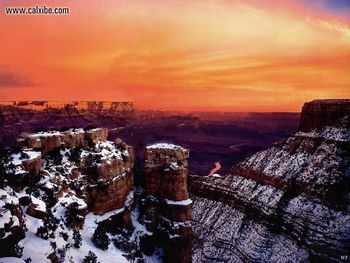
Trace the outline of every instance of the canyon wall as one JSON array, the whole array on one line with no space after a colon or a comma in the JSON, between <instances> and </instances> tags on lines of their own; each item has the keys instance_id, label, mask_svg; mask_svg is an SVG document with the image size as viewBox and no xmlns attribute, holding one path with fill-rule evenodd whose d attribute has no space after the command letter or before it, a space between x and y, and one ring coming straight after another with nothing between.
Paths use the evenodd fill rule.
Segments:
<instances>
[{"instance_id":1,"label":"canyon wall","mask_svg":"<svg viewBox=\"0 0 350 263\"><path fill-rule=\"evenodd\" d=\"M46 101L14 101L12 102L0 102L0 141L2 144L9 145L23 132L34 132L40 129L47 129L67 127L86 127L88 126L113 128L126 125L135 113L135 108L133 102L121 102L91 101L87 102L81 101L64 102Z\"/></svg>"},{"instance_id":2,"label":"canyon wall","mask_svg":"<svg viewBox=\"0 0 350 263\"><path fill-rule=\"evenodd\" d=\"M349 117L350 105L350 99L331 99L329 100L315 100L310 102L306 102L303 107L301 116L299 129L302 131L310 131L314 129L319 129L326 126L339 127L345 127L350 128L350 121Z\"/></svg>"},{"instance_id":3,"label":"canyon wall","mask_svg":"<svg viewBox=\"0 0 350 263\"><path fill-rule=\"evenodd\" d=\"M193 262L341 262L350 250L349 244L350 236L350 205L349 194L350 156L350 131L349 126L350 110L350 100L317 101L304 104L299 131L271 148L257 153L233 167L230 174L222 178L189 176L189 185L193 206L192 212L194 240L193 247Z\"/></svg>"}]
</instances>

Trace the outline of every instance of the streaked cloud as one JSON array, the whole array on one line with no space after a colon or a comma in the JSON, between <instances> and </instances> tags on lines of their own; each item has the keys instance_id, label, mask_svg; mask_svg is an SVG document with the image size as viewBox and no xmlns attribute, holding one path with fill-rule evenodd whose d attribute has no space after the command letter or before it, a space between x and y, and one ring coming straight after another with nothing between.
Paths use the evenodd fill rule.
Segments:
<instances>
[{"instance_id":1,"label":"streaked cloud","mask_svg":"<svg viewBox=\"0 0 350 263\"><path fill-rule=\"evenodd\" d=\"M63 17L0 16L0 23L7 25L0 28L0 34L9 36L0 43L0 60L29 74L31 79L39 79L45 83L38 99L73 99L134 100L139 107L146 108L207 109L250 111L298 111L304 101L316 98L339 98L350 97L350 28L349 17L342 12L340 7L329 7L329 2L317 1L257 1L208 1L100 1L88 6L79 1L65 3L71 7L71 15ZM10 94L15 99L26 99L34 94L29 88L20 93L14 89Z\"/></svg>"}]
</instances>

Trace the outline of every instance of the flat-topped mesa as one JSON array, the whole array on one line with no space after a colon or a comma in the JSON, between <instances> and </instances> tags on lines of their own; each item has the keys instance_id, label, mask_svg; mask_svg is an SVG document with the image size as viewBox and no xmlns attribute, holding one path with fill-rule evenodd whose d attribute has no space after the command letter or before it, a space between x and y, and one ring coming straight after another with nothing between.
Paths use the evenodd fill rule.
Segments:
<instances>
[{"instance_id":1,"label":"flat-topped mesa","mask_svg":"<svg viewBox=\"0 0 350 263\"><path fill-rule=\"evenodd\" d=\"M124 102L102 101L3 101L5 102L0 102L0 106L11 106L23 109L35 110L39 111L49 109L61 109L74 108L79 110L83 110L114 111L127 110L134 111L134 103L126 101Z\"/></svg>"},{"instance_id":2,"label":"flat-topped mesa","mask_svg":"<svg viewBox=\"0 0 350 263\"><path fill-rule=\"evenodd\" d=\"M144 170L145 176L145 188L147 196L143 201L140 211L146 224L147 230L156 235L160 235L163 240L162 244L164 253L164 262L168 263L179 262L186 263L191 262L191 245L192 241L191 212L192 202L189 198L187 186L187 161L189 154L188 150L176 145L163 143L159 143L147 147L145 153L145 166Z\"/></svg>"},{"instance_id":3,"label":"flat-topped mesa","mask_svg":"<svg viewBox=\"0 0 350 263\"><path fill-rule=\"evenodd\" d=\"M310 102L306 102L303 107L302 110L299 129L301 131L307 132L315 129L319 129L327 126L343 128L350 128L350 99L329 99L327 100L314 100Z\"/></svg>"}]
</instances>

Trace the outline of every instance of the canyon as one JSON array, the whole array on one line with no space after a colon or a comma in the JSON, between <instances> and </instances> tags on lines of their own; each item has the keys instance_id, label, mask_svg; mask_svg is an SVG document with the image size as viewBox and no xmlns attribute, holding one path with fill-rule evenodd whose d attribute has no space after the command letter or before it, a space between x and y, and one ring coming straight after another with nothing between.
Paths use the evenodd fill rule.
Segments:
<instances>
[{"instance_id":1,"label":"canyon","mask_svg":"<svg viewBox=\"0 0 350 263\"><path fill-rule=\"evenodd\" d=\"M273 147L259 152L232 167L231 172L222 178L190 176L189 181L190 192L193 203L192 215L194 239L193 262L342 262L350 250L349 244L350 236L349 181L350 169L350 100L317 100L305 104L302 111L299 130Z\"/></svg>"},{"instance_id":2,"label":"canyon","mask_svg":"<svg viewBox=\"0 0 350 263\"><path fill-rule=\"evenodd\" d=\"M38 262L83 262L87 258L97 257L100 262L168 262L172 263L209 262L343 262L349 251L350 229L350 100L315 100L304 104L300 117L299 127L294 126L300 114L268 113L204 113L136 112L132 104L70 102L67 108L74 108L74 114L67 114L65 103L42 102L8 103L0 106L4 115L0 121L14 134L4 131L3 139L12 146L1 150L0 229L0 256L22 256L23 260ZM25 117L21 111L29 112L27 126L23 125ZM62 113L56 123L53 112L58 111ZM45 117L52 126L45 128ZM81 124L81 128L72 127L72 123ZM244 146L250 150L242 153ZM233 153L241 156L235 160Z\"/></svg>"},{"instance_id":3,"label":"canyon","mask_svg":"<svg viewBox=\"0 0 350 263\"><path fill-rule=\"evenodd\" d=\"M207 175L215 162L220 162L221 166L220 173L228 173L232 165L242 160L258 151L272 146L277 141L296 131L298 127L300 113L294 113L214 112L181 112L160 110L156 111L138 110L132 102L109 102L97 101L83 102L17 101L13 102L0 102L0 146L10 146L22 132L27 132L31 133L44 130L68 128L101 127L108 128L108 139L112 141L119 137L128 144L133 146L135 151L135 166L141 173L144 149L147 145L164 142L180 145L191 150L188 168L191 174Z\"/></svg>"}]
</instances>

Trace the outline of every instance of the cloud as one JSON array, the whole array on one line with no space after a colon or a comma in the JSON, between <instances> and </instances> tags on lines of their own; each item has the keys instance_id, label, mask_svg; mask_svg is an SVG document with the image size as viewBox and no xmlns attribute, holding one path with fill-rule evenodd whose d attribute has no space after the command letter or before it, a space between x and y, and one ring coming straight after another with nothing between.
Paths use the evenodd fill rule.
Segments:
<instances>
[{"instance_id":1,"label":"cloud","mask_svg":"<svg viewBox=\"0 0 350 263\"><path fill-rule=\"evenodd\" d=\"M327 97L340 98L349 97L350 74L350 24L344 15L327 7L327 0L251 0L155 1L151 0L133 1L115 1L95 2L88 6L79 1L69 4L73 12L68 16L52 16L49 20L44 16L0 16L0 35L12 36L1 41L0 62L6 64L3 71L0 64L0 87L9 87L1 91L14 99L70 99L134 100L140 108L224 109L245 111L256 110L297 111L305 100ZM39 79L44 84L39 90L33 80Z\"/></svg>"},{"instance_id":2,"label":"cloud","mask_svg":"<svg viewBox=\"0 0 350 263\"><path fill-rule=\"evenodd\" d=\"M0 87L5 88L24 87L30 87L37 86L38 84L30 79L26 76L9 69L1 69L0 67Z\"/></svg>"}]
</instances>

